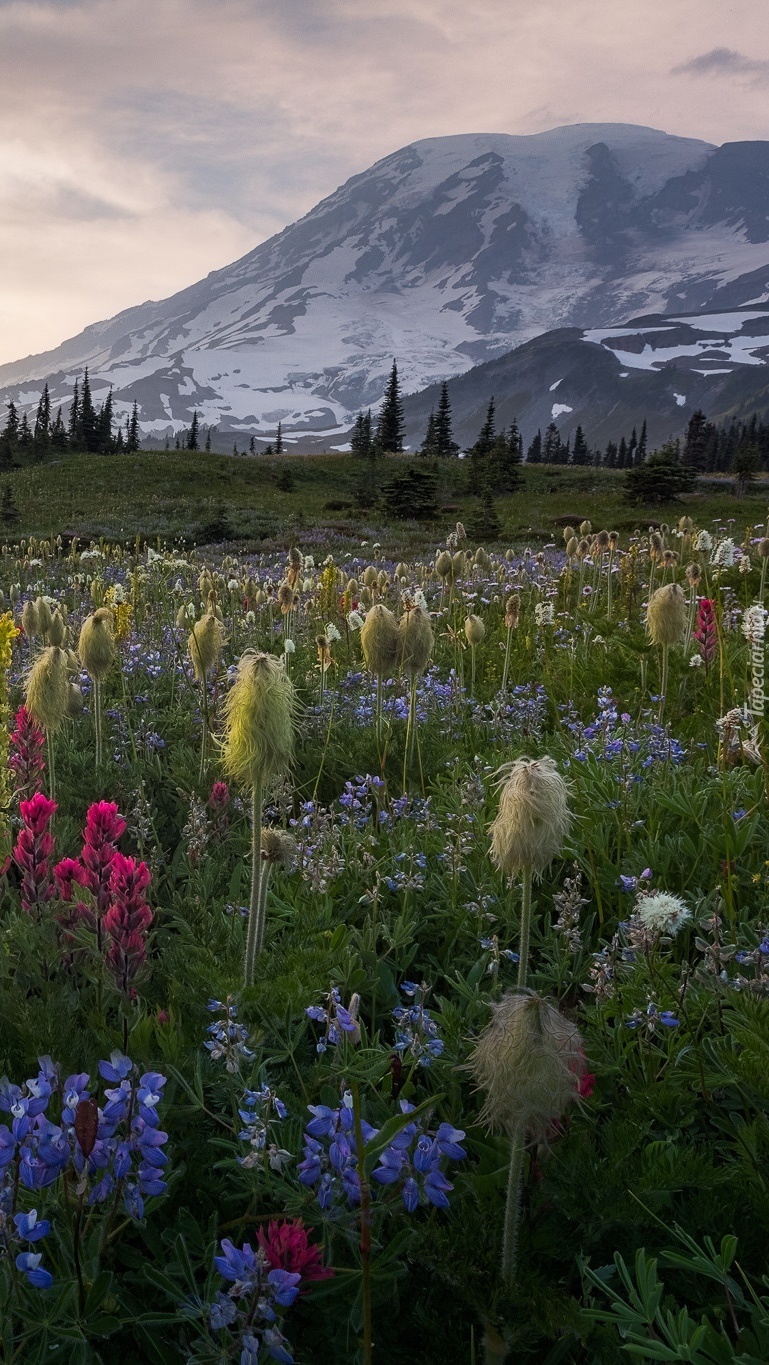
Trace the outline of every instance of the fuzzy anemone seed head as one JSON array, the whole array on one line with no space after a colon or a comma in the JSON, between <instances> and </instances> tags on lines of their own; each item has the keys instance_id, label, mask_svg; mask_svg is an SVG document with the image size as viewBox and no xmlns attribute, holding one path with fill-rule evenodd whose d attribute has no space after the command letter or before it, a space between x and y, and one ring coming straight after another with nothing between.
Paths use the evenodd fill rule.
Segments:
<instances>
[{"instance_id":1,"label":"fuzzy anemone seed head","mask_svg":"<svg viewBox=\"0 0 769 1365\"><path fill-rule=\"evenodd\" d=\"M48 634L52 621L52 616L51 609L45 597L39 596L35 603L38 619L40 634L44 636Z\"/></svg>"},{"instance_id":2,"label":"fuzzy anemone seed head","mask_svg":"<svg viewBox=\"0 0 769 1365\"><path fill-rule=\"evenodd\" d=\"M279 586L277 593L277 601L282 614L286 615L293 609L296 604L296 596L293 586L286 581Z\"/></svg>"},{"instance_id":3,"label":"fuzzy anemone seed head","mask_svg":"<svg viewBox=\"0 0 769 1365\"><path fill-rule=\"evenodd\" d=\"M203 681L210 671L216 667L224 641L224 632L222 624L214 613L209 612L194 624L188 639L188 651L196 680Z\"/></svg>"},{"instance_id":4,"label":"fuzzy anemone seed head","mask_svg":"<svg viewBox=\"0 0 769 1365\"><path fill-rule=\"evenodd\" d=\"M646 620L650 638L656 646L670 646L681 642L685 631L687 611L684 592L678 584L672 583L659 588L652 594L647 607Z\"/></svg>"},{"instance_id":5,"label":"fuzzy anemone seed head","mask_svg":"<svg viewBox=\"0 0 769 1365\"><path fill-rule=\"evenodd\" d=\"M453 565L452 555L447 550L443 550L436 558L435 569L436 574L442 579L450 579L452 575Z\"/></svg>"},{"instance_id":6,"label":"fuzzy anemone seed head","mask_svg":"<svg viewBox=\"0 0 769 1365\"><path fill-rule=\"evenodd\" d=\"M400 642L398 624L392 612L380 603L370 607L360 632L361 644L367 668L374 675L386 675L397 666Z\"/></svg>"},{"instance_id":7,"label":"fuzzy anemone seed head","mask_svg":"<svg viewBox=\"0 0 769 1365\"><path fill-rule=\"evenodd\" d=\"M700 583L702 576L702 570L700 565L695 562L691 562L686 569L686 576L690 586L695 587Z\"/></svg>"},{"instance_id":8,"label":"fuzzy anemone seed head","mask_svg":"<svg viewBox=\"0 0 769 1365\"><path fill-rule=\"evenodd\" d=\"M221 747L224 770L244 788L252 788L288 767L292 758L296 703L293 685L278 659L264 653L249 650L244 653L237 666L235 680L225 699L224 708L225 729Z\"/></svg>"},{"instance_id":9,"label":"fuzzy anemone seed head","mask_svg":"<svg viewBox=\"0 0 769 1365\"><path fill-rule=\"evenodd\" d=\"M500 791L498 814L490 826L492 862L508 877L529 869L535 877L541 875L563 847L571 824L571 814L568 807L568 789L553 760L548 757L533 760L522 758L500 768L498 775Z\"/></svg>"},{"instance_id":10,"label":"fuzzy anemone seed head","mask_svg":"<svg viewBox=\"0 0 769 1365\"><path fill-rule=\"evenodd\" d=\"M263 827L261 831L261 856L263 861L271 866L278 866L287 871L292 871L296 863L297 853L296 841L290 833L280 829L269 827Z\"/></svg>"},{"instance_id":11,"label":"fuzzy anemone seed head","mask_svg":"<svg viewBox=\"0 0 769 1365\"><path fill-rule=\"evenodd\" d=\"M416 605L406 610L398 622L398 661L405 672L412 674L422 674L428 666L433 648L433 631L429 616L423 607Z\"/></svg>"},{"instance_id":12,"label":"fuzzy anemone seed head","mask_svg":"<svg viewBox=\"0 0 769 1365\"><path fill-rule=\"evenodd\" d=\"M485 627L483 622L479 616L472 614L466 618L464 625L465 634L468 644L472 647L479 645L482 641L485 635Z\"/></svg>"},{"instance_id":13,"label":"fuzzy anemone seed head","mask_svg":"<svg viewBox=\"0 0 769 1365\"><path fill-rule=\"evenodd\" d=\"M28 675L26 697L26 706L35 722L47 733L55 733L61 726L68 713L70 683L67 652L56 646L46 646L37 657Z\"/></svg>"},{"instance_id":14,"label":"fuzzy anemone seed head","mask_svg":"<svg viewBox=\"0 0 769 1365\"><path fill-rule=\"evenodd\" d=\"M22 609L21 624L25 635L29 640L40 633L40 623L36 603L31 600L26 600Z\"/></svg>"},{"instance_id":15,"label":"fuzzy anemone seed head","mask_svg":"<svg viewBox=\"0 0 769 1365\"><path fill-rule=\"evenodd\" d=\"M553 1004L532 991L508 993L492 1007L492 1018L480 1036L465 1066L485 1098L479 1119L493 1131L501 1131L511 1135L522 1127L532 1137L541 1141L579 1093L579 1082L585 1070L584 1048L578 1030Z\"/></svg>"},{"instance_id":16,"label":"fuzzy anemone seed head","mask_svg":"<svg viewBox=\"0 0 769 1365\"><path fill-rule=\"evenodd\" d=\"M99 682L104 681L113 665L115 659L116 649L113 632L113 617L109 608L99 608L82 623L78 644L78 651L83 667L92 679Z\"/></svg>"},{"instance_id":17,"label":"fuzzy anemone seed head","mask_svg":"<svg viewBox=\"0 0 769 1365\"><path fill-rule=\"evenodd\" d=\"M50 644L60 647L64 644L66 637L66 624L63 616L58 608L52 612L51 625L48 632L48 640Z\"/></svg>"}]
</instances>

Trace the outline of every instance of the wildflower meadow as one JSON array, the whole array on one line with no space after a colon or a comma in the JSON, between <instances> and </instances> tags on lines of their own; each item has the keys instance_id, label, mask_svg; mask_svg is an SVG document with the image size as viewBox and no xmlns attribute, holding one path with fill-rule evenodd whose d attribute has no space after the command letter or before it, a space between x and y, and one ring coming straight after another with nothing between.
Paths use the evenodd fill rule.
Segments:
<instances>
[{"instance_id":1,"label":"wildflower meadow","mask_svg":"<svg viewBox=\"0 0 769 1365\"><path fill-rule=\"evenodd\" d=\"M769 845L763 679L769 525L698 524L684 516L677 525L618 532L585 523L559 528L546 549L484 550L457 523L405 563L374 543L235 554L153 542L23 540L0 555L0 1357L10 1362L361 1362L474 1362L769 1361Z\"/></svg>"}]
</instances>

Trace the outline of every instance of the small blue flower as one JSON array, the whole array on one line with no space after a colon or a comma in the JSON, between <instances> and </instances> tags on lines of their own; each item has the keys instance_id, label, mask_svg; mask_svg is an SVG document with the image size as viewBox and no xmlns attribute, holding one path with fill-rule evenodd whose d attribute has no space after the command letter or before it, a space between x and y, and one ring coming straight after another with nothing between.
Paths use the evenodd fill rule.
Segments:
<instances>
[{"instance_id":1,"label":"small blue flower","mask_svg":"<svg viewBox=\"0 0 769 1365\"><path fill-rule=\"evenodd\" d=\"M42 1254L38 1253L24 1252L16 1256L15 1263L17 1270L26 1275L31 1285L36 1288L43 1289L50 1289L53 1283L53 1276L41 1266Z\"/></svg>"}]
</instances>

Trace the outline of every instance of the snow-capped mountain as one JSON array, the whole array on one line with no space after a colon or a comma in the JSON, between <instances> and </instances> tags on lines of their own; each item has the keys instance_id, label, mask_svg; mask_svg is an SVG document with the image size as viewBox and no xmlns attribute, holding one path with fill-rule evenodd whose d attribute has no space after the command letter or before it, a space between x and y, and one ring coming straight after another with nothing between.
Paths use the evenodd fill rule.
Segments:
<instances>
[{"instance_id":1,"label":"snow-capped mountain","mask_svg":"<svg viewBox=\"0 0 769 1365\"><path fill-rule=\"evenodd\" d=\"M94 325L53 351L0 367L0 392L33 409L46 379L54 403L67 405L75 380L88 365L95 403L113 386L116 416L125 417L136 399L143 434L156 440L188 427L193 413L222 432L272 440L279 420L286 436L314 433L325 444L342 443L357 410L378 403L395 357L406 394L495 357L553 327L606 328L640 312L698 312L769 300L769 142L744 142L719 147L632 125L585 124L531 136L467 135L416 141L354 177L297 222L232 265L162 302L149 302Z\"/></svg>"},{"instance_id":2,"label":"snow-capped mountain","mask_svg":"<svg viewBox=\"0 0 769 1365\"><path fill-rule=\"evenodd\" d=\"M700 409L714 421L769 411L769 304L714 312L643 316L620 326L555 329L450 381L449 390L455 438L465 448L477 438L493 396L498 432L517 421L526 441L553 421L564 439L580 424L590 444L600 445L627 435L646 418L650 447L682 433L693 411ZM406 431L412 445L417 445L423 436L430 411L437 408L441 385L434 385L405 401Z\"/></svg>"}]
</instances>

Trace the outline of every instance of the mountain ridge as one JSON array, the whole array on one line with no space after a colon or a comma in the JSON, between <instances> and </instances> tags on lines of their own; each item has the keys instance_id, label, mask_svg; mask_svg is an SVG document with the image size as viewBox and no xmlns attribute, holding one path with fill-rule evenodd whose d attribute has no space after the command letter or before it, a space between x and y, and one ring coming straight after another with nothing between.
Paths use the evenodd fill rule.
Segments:
<instances>
[{"instance_id":1,"label":"mountain ridge","mask_svg":"<svg viewBox=\"0 0 769 1365\"><path fill-rule=\"evenodd\" d=\"M769 142L712 144L630 124L578 124L531 135L462 134L413 142L353 176L298 220L240 258L164 300L146 302L97 323L50 351L0 366L0 393L32 411L47 381L53 406L68 405L75 380L88 365L95 402L112 387L116 417L124 422L135 401L144 438L172 438L188 427L193 414L231 439L254 436L263 448L281 422L284 438L309 445L343 443L358 409L378 403L395 356L405 393L454 377L556 327L606 327L633 315L714 307L719 296L732 308L769 294Z\"/></svg>"}]
</instances>

